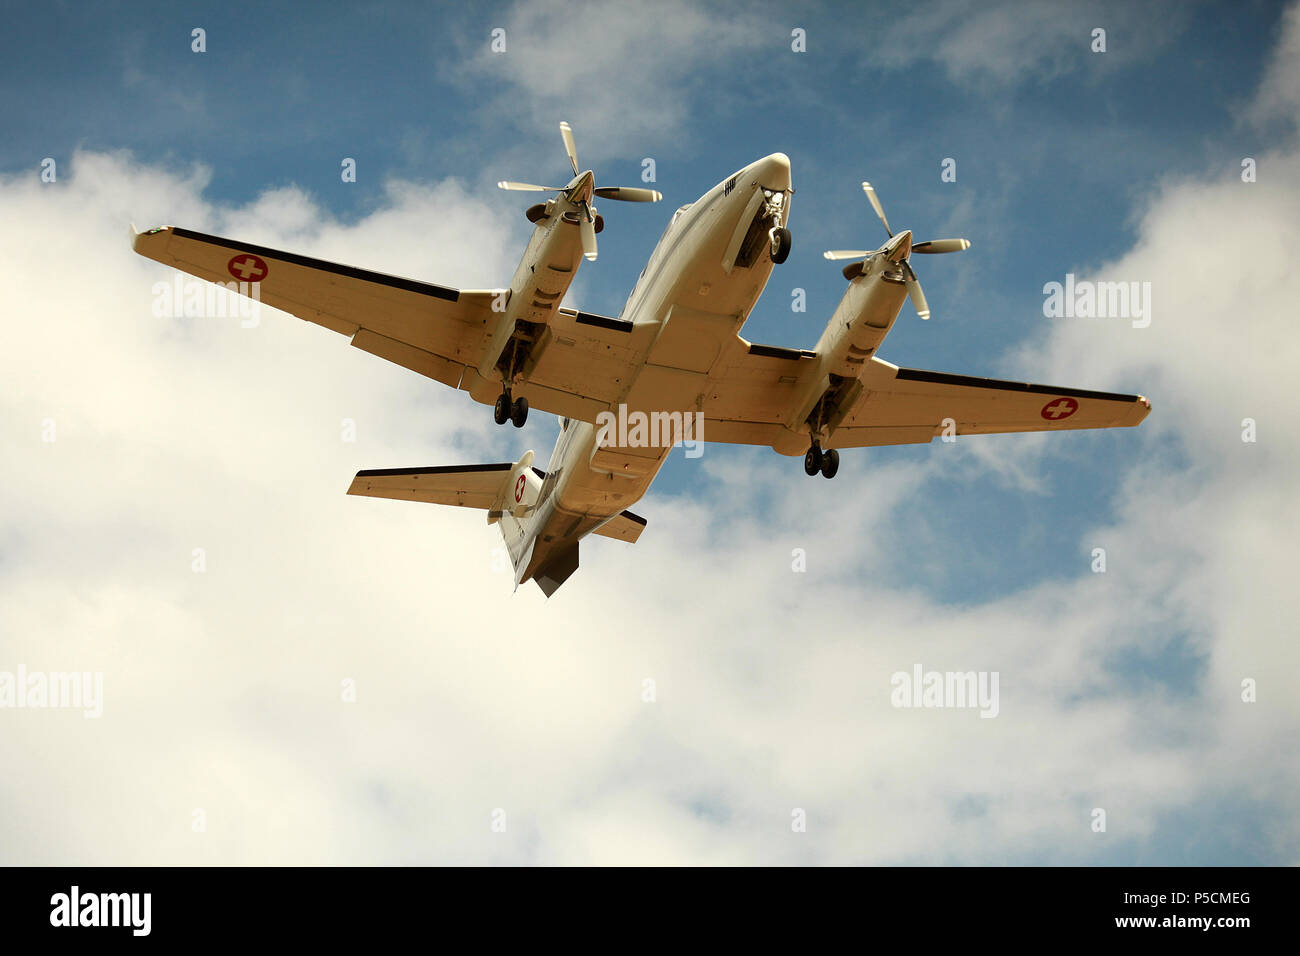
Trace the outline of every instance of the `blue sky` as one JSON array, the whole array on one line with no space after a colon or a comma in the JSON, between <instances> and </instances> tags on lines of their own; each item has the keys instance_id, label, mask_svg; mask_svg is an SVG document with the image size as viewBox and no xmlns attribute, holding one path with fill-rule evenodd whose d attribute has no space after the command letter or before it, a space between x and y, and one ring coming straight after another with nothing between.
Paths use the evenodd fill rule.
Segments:
<instances>
[{"instance_id":1,"label":"blue sky","mask_svg":"<svg viewBox=\"0 0 1300 956\"><path fill-rule=\"evenodd\" d=\"M1147 504L1171 497L1248 507L1248 481L1225 503L1218 463L1236 447L1199 439L1213 420L1179 383L1178 351L1201 328L1174 308L1206 274L1188 262L1172 272L1161 257L1211 258L1250 227L1246 213L1197 220L1196 189L1231 189L1246 155L1293 161L1294 113L1261 106L1277 75L1285 6L1276 3L910 4L907 13L873 4L599 6L569 34L577 3L449 5L55 4L16 8L1 46L0 175L16 197L36 179L44 156L58 160L63 189L76 189L79 157L100 157L105 182L123 182L119 215L219 232L242 222L249 242L329 244L330 257L465 288L505 282L529 235L525 197L496 190L497 179L562 182L568 169L556 126L571 121L582 159L604 184L639 185L643 159L655 159L660 206L606 204L599 263L583 266L573 297L586 310L615 315L673 210L756 157L781 149L793 159L793 246L741 334L757 342L811 348L845 286L822 249L876 246L884 235L857 184L873 181L895 229L971 239L967 253L915 262L935 317L921 323L907 305L881 353L897 365L1147 394L1155 409L1141 429L1032 438L1007 436L847 452L836 482L806 480L797 461L767 451L713 446L698 463L675 455L638 511L667 531L694 516L729 547L766 528L777 550L836 523L868 540L838 540L823 594L790 594L788 605L815 608L817 625L852 636L874 601L919 606L978 645L996 623L1033 628L1091 605L1115 607L1101 652L1102 700L1115 705L1148 693L1159 707L1197 706L1220 674L1215 642L1239 627L1230 613L1198 615L1175 582L1206 560L1198 545L1171 545L1201 513L1146 526ZM1294 804L1271 790L1226 796L1212 788L1180 802L1151 797L1146 830L1105 850L1072 849L1070 859L1120 863L1295 862ZM536 415L522 435L482 428L488 410L397 369L372 369L346 353L336 370L341 402L374 403L387 437L369 453L500 461L533 446L543 458L554 440L554 421ZM1043 283L1119 269L1124 278L1153 280L1166 334L1044 319ZM996 832L915 856L858 849L858 859L1052 862L1056 844ZM1225 443L1243 416L1268 412L1265 369L1238 362L1222 392ZM599 557L626 580L643 573L641 545ZM1209 827L1221 812L1277 820L1282 839L1251 826ZM961 808L1016 800L1012 787L952 798ZM322 331L292 325L284 336L342 352ZM445 205L483 226L450 233L437 221ZM684 802L706 820L735 820L698 795ZM1088 554L1097 545L1111 549L1108 576L1091 575ZM1203 230L1173 249L1166 224L1187 221ZM269 391L257 427L275 429L275 394ZM1268 333L1247 331L1244 303L1240 336L1267 352ZM5 539L30 542L34 529L12 519ZM340 182L341 158L357 159L358 182ZM506 29L507 53L490 52L491 30ZM1089 51L1092 28L1107 29L1105 53ZM806 290L807 313L791 312L791 290ZM205 29L207 52L191 52L192 28ZM939 179L944 158L956 159L956 183ZM794 28L806 30L807 53L790 50ZM201 187L179 185L196 166L206 171ZM691 561L681 538L664 561ZM749 600L744 583L714 603ZM427 463L365 459L356 468ZM374 225L401 208L389 235ZM1248 666L1275 668L1265 653ZM677 859L712 859L683 848Z\"/></svg>"}]
</instances>

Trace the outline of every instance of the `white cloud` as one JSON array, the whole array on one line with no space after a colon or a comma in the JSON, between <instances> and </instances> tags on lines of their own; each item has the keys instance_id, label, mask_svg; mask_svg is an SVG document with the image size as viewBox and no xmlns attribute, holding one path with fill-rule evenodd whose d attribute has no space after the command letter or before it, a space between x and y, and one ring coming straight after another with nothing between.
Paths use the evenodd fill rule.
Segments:
<instances>
[{"instance_id":1,"label":"white cloud","mask_svg":"<svg viewBox=\"0 0 1300 956\"><path fill-rule=\"evenodd\" d=\"M1281 120L1294 125L1300 106L1300 74L1295 67L1300 61L1300 6L1293 4L1282 15L1279 29L1278 50L1268 66L1255 101L1250 111L1250 118L1258 122L1266 123L1272 120Z\"/></svg>"},{"instance_id":2,"label":"white cloud","mask_svg":"<svg viewBox=\"0 0 1300 956\"><path fill-rule=\"evenodd\" d=\"M584 166L609 155L618 143L623 150L670 146L676 155L690 142L681 138L688 130L689 113L712 73L725 71L736 57L759 54L760 50L788 48L788 30L750 4L722 3L705 8L680 0L631 4L615 1L544 0L513 5L501 20L507 46L504 54L491 51L488 32L473 37L462 49L463 60L455 76L478 88L485 79L505 80L510 90L495 99L488 115L511 118L553 143L561 169L564 158L556 128L560 119L572 122ZM540 176L541 172L517 174L526 178Z\"/></svg>"},{"instance_id":3,"label":"white cloud","mask_svg":"<svg viewBox=\"0 0 1300 956\"><path fill-rule=\"evenodd\" d=\"M1044 1L994 0L975 7L960 0L939 0L935 3L910 3L899 16L887 18L878 40L871 44L866 56L870 62L887 68L917 70L925 63L944 72L954 83L994 88L1028 80L1045 80L1089 67L1104 68L1131 63L1158 50L1176 35L1187 16L1186 4L1152 4L1098 3L1070 6ZM1093 53L1094 29L1105 29L1106 48L1103 53Z\"/></svg>"},{"instance_id":4,"label":"white cloud","mask_svg":"<svg viewBox=\"0 0 1300 956\"><path fill-rule=\"evenodd\" d=\"M340 225L291 188L233 210L203 199L204 178L85 152L58 186L2 180L0 199L15 225L0 235L6 349L0 359L0 453L8 464L0 529L0 666L105 671L105 715L0 710L0 839L4 863L667 862L971 862L1093 860L1145 846L1172 810L1195 815L1232 799L1266 807L1277 853L1295 855L1298 706L1294 641L1295 427L1284 415L1300 334L1287 318L1297 290L1283 251L1294 247L1297 154L1292 147L1261 159L1261 183L1171 183L1144 213L1138 246L1103 273L1153 282L1158 310L1149 330L1061 322L1022 362L1039 379L1144 387L1156 408L1128 447L1113 523L1088 535L1107 544L1111 566L964 608L884 584L900 546L893 510L925 500L928 482L972 465L938 446L920 466L862 455L830 485L806 482L795 463L758 451L706 451L690 495L643 502L650 526L637 546L591 541L581 571L550 601L490 570L496 537L480 514L344 496L357 468L505 459L524 449L465 397L349 348L341 337L278 314L251 330L213 320L154 320L148 290L169 272L130 253L123 223L173 222L458 286L493 286L509 273L524 235L455 183L392 185L385 206L354 225ZM1001 715L892 709L889 675L919 662L928 668L1001 672ZM1182 681L1142 678L1140 660L1182 640L1205 666ZM990 438L1018 467L1037 468L1052 444ZM552 433L540 415L525 435L544 458ZM1246 414L1260 420L1260 443L1243 447L1236 428ZM1241 677L1260 681L1260 703L1239 703ZM1109 833L1089 831L1091 808L1108 809ZM340 703L341 679L357 680L359 703ZM339 441L341 418L358 421L357 444ZM807 549L809 573L790 572L793 547ZM790 832L792 809L808 811L808 834ZM191 573L193 547L207 549L208 573ZM496 807L507 810L507 833L489 832ZM657 703L641 702L643 679L656 680ZM45 418L57 421L58 441L40 441ZM207 832L191 831L193 809L206 812Z\"/></svg>"}]
</instances>

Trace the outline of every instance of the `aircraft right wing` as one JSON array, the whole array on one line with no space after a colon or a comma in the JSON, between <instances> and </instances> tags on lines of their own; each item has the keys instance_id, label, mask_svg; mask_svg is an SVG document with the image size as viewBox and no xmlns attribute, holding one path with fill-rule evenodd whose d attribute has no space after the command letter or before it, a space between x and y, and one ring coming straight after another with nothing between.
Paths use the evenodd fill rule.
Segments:
<instances>
[{"instance_id":1,"label":"aircraft right wing","mask_svg":"<svg viewBox=\"0 0 1300 956\"><path fill-rule=\"evenodd\" d=\"M491 310L505 290L461 290L374 272L168 225L134 235L134 252L210 282L239 286L239 293L350 338L353 346L452 387L467 391L477 401L491 406L501 391L501 381L481 375L476 368L488 345L489 329L499 317ZM633 323L559 307L542 330L513 389L538 410L589 421L616 403L636 367L636 353L630 345Z\"/></svg>"}]
</instances>

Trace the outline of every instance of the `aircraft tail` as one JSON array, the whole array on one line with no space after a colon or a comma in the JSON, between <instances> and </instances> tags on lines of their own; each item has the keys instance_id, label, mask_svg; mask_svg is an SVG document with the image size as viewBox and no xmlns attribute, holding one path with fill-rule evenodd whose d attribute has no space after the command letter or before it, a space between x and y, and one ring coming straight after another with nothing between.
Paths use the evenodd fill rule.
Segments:
<instances>
[{"instance_id":1,"label":"aircraft tail","mask_svg":"<svg viewBox=\"0 0 1300 956\"><path fill-rule=\"evenodd\" d=\"M489 524L499 524L515 573L516 589L525 577L533 550L532 517L540 501L545 472L532 466L534 453L530 450L517 462L358 471L347 494L465 507L486 511ZM547 591L540 577L537 582Z\"/></svg>"},{"instance_id":2,"label":"aircraft tail","mask_svg":"<svg viewBox=\"0 0 1300 956\"><path fill-rule=\"evenodd\" d=\"M498 525L514 570L515 589L526 580L534 580L549 598L579 567L578 539L587 532L635 543L647 522L628 510L604 519L589 519L589 523L570 534L545 542L538 551L538 514L546 515L542 493L547 473L533 466L534 452L528 451L516 462L359 471L348 490L349 494L472 508L486 511L488 523Z\"/></svg>"}]
</instances>

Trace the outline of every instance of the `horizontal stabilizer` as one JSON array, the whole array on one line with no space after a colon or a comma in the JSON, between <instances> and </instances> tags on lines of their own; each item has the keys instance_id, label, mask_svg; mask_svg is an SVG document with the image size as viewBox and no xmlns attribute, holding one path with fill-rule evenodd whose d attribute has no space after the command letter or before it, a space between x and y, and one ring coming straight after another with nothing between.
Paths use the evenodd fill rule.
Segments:
<instances>
[{"instance_id":1,"label":"horizontal stabilizer","mask_svg":"<svg viewBox=\"0 0 1300 956\"><path fill-rule=\"evenodd\" d=\"M596 529L592 533L613 538L630 543L636 542L647 523L645 519L629 511L623 511Z\"/></svg>"},{"instance_id":2,"label":"horizontal stabilizer","mask_svg":"<svg viewBox=\"0 0 1300 956\"><path fill-rule=\"evenodd\" d=\"M487 510L493 506L514 463L505 463L359 471L348 490L347 494L422 502ZM538 469L532 470L543 479L546 474Z\"/></svg>"}]
</instances>

